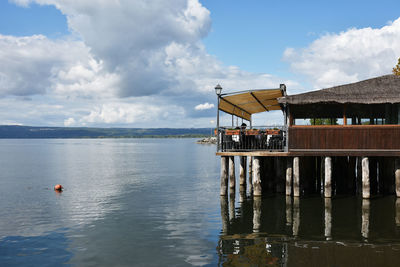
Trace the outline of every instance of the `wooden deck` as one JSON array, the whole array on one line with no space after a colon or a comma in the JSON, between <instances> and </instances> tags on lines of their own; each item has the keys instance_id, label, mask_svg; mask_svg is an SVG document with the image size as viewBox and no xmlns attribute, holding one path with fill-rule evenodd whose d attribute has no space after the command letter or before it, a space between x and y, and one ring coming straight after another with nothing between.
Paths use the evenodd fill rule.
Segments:
<instances>
[{"instance_id":1,"label":"wooden deck","mask_svg":"<svg viewBox=\"0 0 400 267\"><path fill-rule=\"evenodd\" d=\"M371 149L357 150L346 149L344 150L322 149L324 150L314 149L292 149L288 152L281 152L259 151L250 151L242 152L244 151L237 152L233 151L227 152L217 152L216 155L219 156L249 156L272 157L287 157L310 156L355 156L378 157L376 156L385 157L400 157L400 150L375 150Z\"/></svg>"}]
</instances>

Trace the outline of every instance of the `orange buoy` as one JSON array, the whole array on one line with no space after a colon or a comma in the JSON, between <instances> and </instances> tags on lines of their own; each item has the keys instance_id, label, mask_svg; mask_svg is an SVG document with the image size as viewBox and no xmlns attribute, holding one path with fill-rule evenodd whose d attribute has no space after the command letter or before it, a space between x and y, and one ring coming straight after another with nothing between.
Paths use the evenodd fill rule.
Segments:
<instances>
[{"instance_id":1,"label":"orange buoy","mask_svg":"<svg viewBox=\"0 0 400 267\"><path fill-rule=\"evenodd\" d=\"M63 188L61 184L58 184L54 186L54 190L60 192L64 189Z\"/></svg>"}]
</instances>

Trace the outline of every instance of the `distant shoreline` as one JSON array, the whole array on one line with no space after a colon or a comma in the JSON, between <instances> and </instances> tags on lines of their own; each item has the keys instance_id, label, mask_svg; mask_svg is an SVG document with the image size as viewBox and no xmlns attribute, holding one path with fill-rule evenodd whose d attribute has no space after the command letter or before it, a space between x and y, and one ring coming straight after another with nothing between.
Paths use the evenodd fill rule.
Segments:
<instances>
[{"instance_id":1,"label":"distant shoreline","mask_svg":"<svg viewBox=\"0 0 400 267\"><path fill-rule=\"evenodd\" d=\"M101 128L79 127L44 127L24 126L4 125L0 125L0 139L105 139L150 138L200 138L209 137L213 130L213 128Z\"/></svg>"}]
</instances>

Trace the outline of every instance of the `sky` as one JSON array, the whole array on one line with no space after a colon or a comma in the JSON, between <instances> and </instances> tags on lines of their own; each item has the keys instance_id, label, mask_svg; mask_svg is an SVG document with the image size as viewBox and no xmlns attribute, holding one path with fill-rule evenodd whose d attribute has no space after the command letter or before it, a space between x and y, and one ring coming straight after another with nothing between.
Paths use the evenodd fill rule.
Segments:
<instances>
[{"instance_id":1,"label":"sky","mask_svg":"<svg viewBox=\"0 0 400 267\"><path fill-rule=\"evenodd\" d=\"M265 88L278 88L281 83L286 84L288 93L294 94L362 80L390 73L400 56L400 5L395 0L368 1L338 1L217 0L7 0L0 0L0 125L60 126L79 127L138 127L150 128L167 127L180 128L215 127L217 99L213 88L220 83L224 92ZM282 112L276 111L254 116L253 125L274 125L282 123ZM231 117L224 115L221 120L221 125L231 125Z\"/></svg>"}]
</instances>

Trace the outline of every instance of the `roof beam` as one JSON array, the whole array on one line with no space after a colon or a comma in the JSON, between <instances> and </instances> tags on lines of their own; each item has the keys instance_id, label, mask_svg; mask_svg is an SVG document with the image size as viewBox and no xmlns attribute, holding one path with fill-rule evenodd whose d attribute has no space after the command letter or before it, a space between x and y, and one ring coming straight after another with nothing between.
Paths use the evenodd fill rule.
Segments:
<instances>
[{"instance_id":1,"label":"roof beam","mask_svg":"<svg viewBox=\"0 0 400 267\"><path fill-rule=\"evenodd\" d=\"M250 92L251 96L263 107L266 111L269 111L267 107L263 104L262 103L253 93L254 92Z\"/></svg>"},{"instance_id":2,"label":"roof beam","mask_svg":"<svg viewBox=\"0 0 400 267\"><path fill-rule=\"evenodd\" d=\"M222 100L226 102L236 108L242 111L243 112L244 112L251 116L251 115L252 114L247 111L236 105L225 99L221 97L221 101Z\"/></svg>"}]
</instances>

